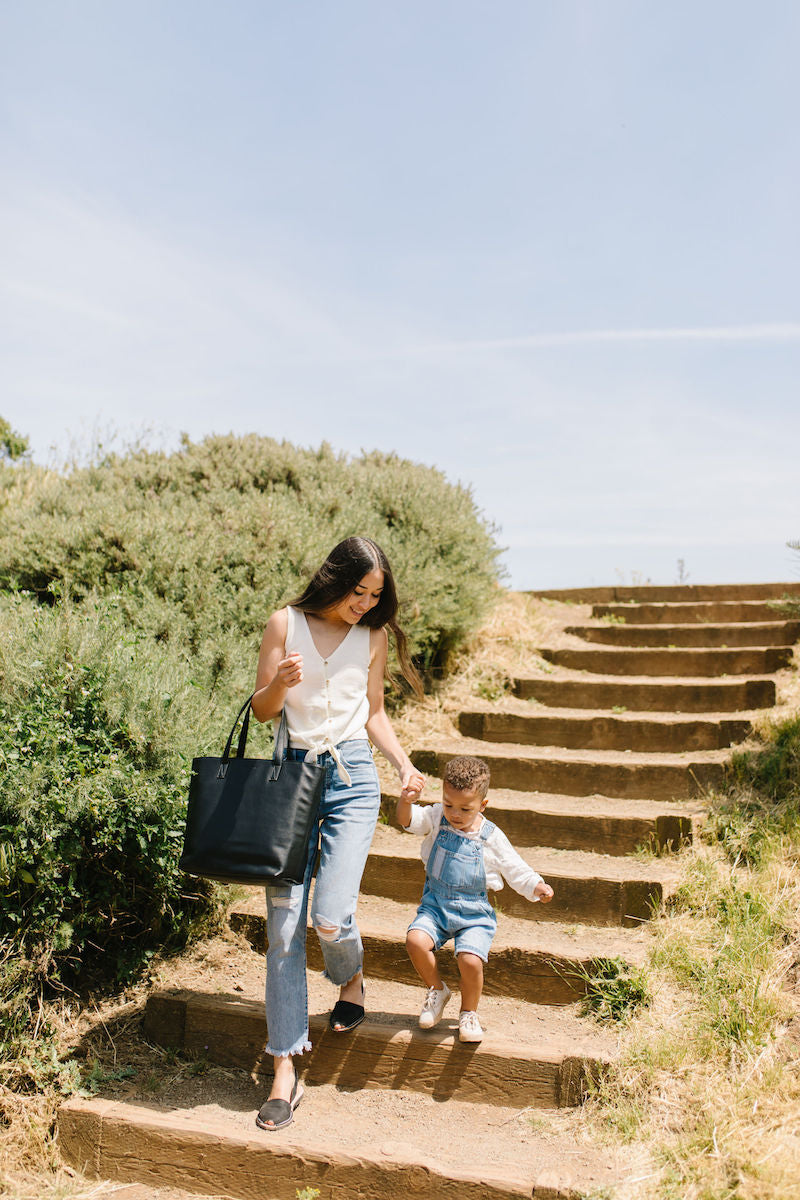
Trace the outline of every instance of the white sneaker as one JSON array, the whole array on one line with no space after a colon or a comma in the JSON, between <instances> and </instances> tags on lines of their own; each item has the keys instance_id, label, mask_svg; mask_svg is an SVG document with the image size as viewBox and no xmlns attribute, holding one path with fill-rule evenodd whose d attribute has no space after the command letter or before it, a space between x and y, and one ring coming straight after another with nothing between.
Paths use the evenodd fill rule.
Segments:
<instances>
[{"instance_id":1,"label":"white sneaker","mask_svg":"<svg viewBox=\"0 0 800 1200\"><path fill-rule=\"evenodd\" d=\"M452 993L445 983L440 990L430 986L427 990L425 999L418 1021L419 1027L423 1029L429 1029L437 1024Z\"/></svg>"},{"instance_id":2,"label":"white sneaker","mask_svg":"<svg viewBox=\"0 0 800 1200\"><path fill-rule=\"evenodd\" d=\"M483 1031L476 1011L461 1011L459 1019L459 1040L463 1042L477 1043L481 1041L483 1037Z\"/></svg>"}]
</instances>

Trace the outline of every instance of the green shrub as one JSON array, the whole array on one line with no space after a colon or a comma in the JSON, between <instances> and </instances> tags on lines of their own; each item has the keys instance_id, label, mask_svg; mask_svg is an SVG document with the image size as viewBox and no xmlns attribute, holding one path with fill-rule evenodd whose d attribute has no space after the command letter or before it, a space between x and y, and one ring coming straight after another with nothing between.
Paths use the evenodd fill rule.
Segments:
<instances>
[{"instance_id":1,"label":"green shrub","mask_svg":"<svg viewBox=\"0 0 800 1200\"><path fill-rule=\"evenodd\" d=\"M178 944L209 905L209 889L188 885L178 866L191 754L212 740L213 722L209 698L192 686L188 669L171 651L133 636L117 610L105 600L43 608L27 596L0 600L0 675L4 683L0 711L0 944L13 945L21 955L46 965L45 975L73 983L81 973L98 971L121 979L157 945Z\"/></svg>"},{"instance_id":2,"label":"green shrub","mask_svg":"<svg viewBox=\"0 0 800 1200\"><path fill-rule=\"evenodd\" d=\"M451 652L479 622L494 592L499 551L467 488L449 483L439 471L386 454L370 453L351 460L324 445L314 452L252 435L245 437L213 437L170 454L139 450L61 475L30 466L5 467L0 474L0 588L29 590L48 600L52 589L79 599L94 590L118 596L123 612L137 628L160 640L173 640L201 659L210 680L230 669L232 655L246 659L251 673L255 648L268 615L299 590L335 543L353 532L373 537L386 550L397 578L411 649L423 670L442 670Z\"/></svg>"},{"instance_id":3,"label":"green shrub","mask_svg":"<svg viewBox=\"0 0 800 1200\"><path fill-rule=\"evenodd\" d=\"M28 439L14 430L6 419L0 417L0 460L4 459L15 460L23 458L28 452L29 448Z\"/></svg>"}]
</instances>

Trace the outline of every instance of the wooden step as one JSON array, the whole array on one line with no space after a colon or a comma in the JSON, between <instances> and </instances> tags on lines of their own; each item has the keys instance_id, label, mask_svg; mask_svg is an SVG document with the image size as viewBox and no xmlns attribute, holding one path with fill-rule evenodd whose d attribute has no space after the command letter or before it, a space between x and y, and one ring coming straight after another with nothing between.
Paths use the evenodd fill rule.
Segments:
<instances>
[{"instance_id":1,"label":"wooden step","mask_svg":"<svg viewBox=\"0 0 800 1200\"><path fill-rule=\"evenodd\" d=\"M231 1200L225 1196L209 1197L207 1193L189 1192L182 1188L166 1187L160 1185L154 1186L137 1182L107 1181L88 1190L82 1189L79 1195L82 1200L140 1200Z\"/></svg>"},{"instance_id":2,"label":"wooden step","mask_svg":"<svg viewBox=\"0 0 800 1200\"><path fill-rule=\"evenodd\" d=\"M752 723L746 719L697 719L675 716L646 719L627 714L594 713L589 715L567 711L550 713L491 710L487 708L459 713L457 723L460 732L466 737L493 742L556 746L570 749L639 750L651 752L681 752L723 748L744 740L752 731Z\"/></svg>"},{"instance_id":3,"label":"wooden step","mask_svg":"<svg viewBox=\"0 0 800 1200\"><path fill-rule=\"evenodd\" d=\"M787 615L771 604L758 601L720 601L703 603L611 603L595 604L592 609L592 616L598 618L609 616L623 618L627 624L656 624L715 623L771 622Z\"/></svg>"},{"instance_id":4,"label":"wooden step","mask_svg":"<svg viewBox=\"0 0 800 1200\"><path fill-rule=\"evenodd\" d=\"M545 660L568 669L588 671L603 675L666 676L673 677L715 677L723 675L760 675L772 673L789 664L792 656L791 647L742 647L733 649L659 648L593 649L572 648L543 649L539 652Z\"/></svg>"},{"instance_id":5,"label":"wooden step","mask_svg":"<svg viewBox=\"0 0 800 1200\"><path fill-rule=\"evenodd\" d=\"M800 599L800 585L795 581L787 583L725 584L703 585L681 584L664 586L647 584L531 591L525 593L537 598L576 603L602 603L621 602L632 603L655 602L691 602L781 600L788 595Z\"/></svg>"},{"instance_id":6,"label":"wooden step","mask_svg":"<svg viewBox=\"0 0 800 1200\"><path fill-rule=\"evenodd\" d=\"M677 682L613 677L602 679L536 676L515 678L514 694L523 699L534 699L545 705L561 708L600 709L624 708L628 710L670 713L708 713L743 712L770 707L775 703L776 687L772 678L753 678L710 681L704 678Z\"/></svg>"},{"instance_id":7,"label":"wooden step","mask_svg":"<svg viewBox=\"0 0 800 1200\"><path fill-rule=\"evenodd\" d=\"M581 638L585 641L596 644L623 646L726 648L744 646L766 647L793 645L800 637L800 620L787 620L755 623L729 624L666 625L616 624L568 626L564 632Z\"/></svg>"},{"instance_id":8,"label":"wooden step","mask_svg":"<svg viewBox=\"0 0 800 1200\"><path fill-rule=\"evenodd\" d=\"M643 847L659 851L674 851L693 841L704 818L702 810L693 802L675 803L617 799L600 796L577 797L492 788L487 815L499 825L516 848L538 846L570 850L588 850L604 855L628 855ZM397 828L395 818L396 796L385 794L382 798L382 811L387 822ZM425 795L436 799L430 780Z\"/></svg>"},{"instance_id":9,"label":"wooden step","mask_svg":"<svg viewBox=\"0 0 800 1200\"><path fill-rule=\"evenodd\" d=\"M494 743L465 739L440 739L435 746L415 748L410 755L414 765L423 772L441 777L447 762L456 755L476 755L489 765L493 787L571 795L600 795L632 799L661 800L685 800L702 793L703 789L721 784L728 753L722 750L698 752L688 755L593 750L583 751L509 744L500 751Z\"/></svg>"},{"instance_id":10,"label":"wooden step","mask_svg":"<svg viewBox=\"0 0 800 1200\"><path fill-rule=\"evenodd\" d=\"M597 959L621 957L630 963L642 962L648 942L641 928L584 926L529 921L501 913L485 976L484 994L511 997L538 1005L570 1005L585 992L585 976ZM405 903L363 894L358 905L358 923L365 952L365 971L368 978L388 979L405 984L419 984L405 949L405 933L416 912L417 900ZM230 927L240 933L261 953L266 950L266 925L263 893L236 905L229 915ZM310 931L307 943L308 963L314 971L324 969L317 937ZM449 985L454 986L455 973L447 975L447 955L440 959Z\"/></svg>"},{"instance_id":11,"label":"wooden step","mask_svg":"<svg viewBox=\"0 0 800 1200\"><path fill-rule=\"evenodd\" d=\"M489 893L493 904L502 914L534 922L581 923L590 925L635 927L648 920L664 898L675 889L676 870L669 860L607 856L585 851L571 851L540 848L519 848L520 856L546 879L556 892L553 901L547 904L529 901L507 885L498 893ZM425 874L420 855L420 839L380 825L376 831L361 884L362 893L380 896L403 902L415 909L422 895Z\"/></svg>"},{"instance_id":12,"label":"wooden step","mask_svg":"<svg viewBox=\"0 0 800 1200\"><path fill-rule=\"evenodd\" d=\"M604 1189L626 1175L626 1166L605 1150L576 1144L574 1138L561 1134L536 1135L515 1108L492 1108L451 1100L446 1105L414 1093L347 1092L328 1086L308 1087L291 1126L274 1134L258 1130L253 1118L264 1097L263 1084L241 1076L226 1083L215 1078L213 1098L173 1086L167 1103L144 1097L135 1103L104 1099L73 1098L61 1106L58 1116L59 1145L66 1163L90 1178L139 1182L154 1187L173 1187L240 1200L293 1200L303 1188L317 1188L324 1196L380 1200L397 1194L427 1200L576 1200ZM467 1136L453 1137L453 1130L468 1131Z\"/></svg>"},{"instance_id":13,"label":"wooden step","mask_svg":"<svg viewBox=\"0 0 800 1200\"><path fill-rule=\"evenodd\" d=\"M518 1004L518 1019L508 1029L494 1029L490 1001L481 1015L485 1038L468 1053L458 1039L458 994L451 1000L440 1023L432 1031L419 1030L417 1020L425 988L393 984L390 1011L375 1011L375 982L371 980L367 1019L346 1038L329 1030L327 1011L310 1016L311 1053L302 1059L305 1084L333 1084L344 1089L400 1089L424 1092L440 1100L451 1099L503 1106L512 1098L518 1107L548 1108L574 1106L583 1099L589 1076L596 1078L613 1055L615 1038L568 1010ZM144 1021L144 1035L155 1044L197 1053L218 1065L237 1067L255 1075L272 1076L272 1057L264 1054L266 1030L263 1002L235 996L174 990L149 996Z\"/></svg>"}]
</instances>

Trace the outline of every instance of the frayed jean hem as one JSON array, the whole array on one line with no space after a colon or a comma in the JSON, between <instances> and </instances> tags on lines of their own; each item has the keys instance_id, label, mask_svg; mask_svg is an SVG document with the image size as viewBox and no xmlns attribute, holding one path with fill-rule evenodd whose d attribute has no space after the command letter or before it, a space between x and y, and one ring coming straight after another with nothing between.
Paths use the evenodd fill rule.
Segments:
<instances>
[{"instance_id":1,"label":"frayed jean hem","mask_svg":"<svg viewBox=\"0 0 800 1200\"><path fill-rule=\"evenodd\" d=\"M288 1050L278 1050L274 1048L268 1043L263 1053L276 1057L288 1057L301 1054L312 1050L312 1045L308 1038L308 1030L297 1042L293 1047Z\"/></svg>"},{"instance_id":2,"label":"frayed jean hem","mask_svg":"<svg viewBox=\"0 0 800 1200\"><path fill-rule=\"evenodd\" d=\"M348 978L340 981L333 978L327 969L323 969L322 976L325 979L329 981L335 986L340 988L344 987L348 984L360 974L363 973L363 960L362 963Z\"/></svg>"}]
</instances>

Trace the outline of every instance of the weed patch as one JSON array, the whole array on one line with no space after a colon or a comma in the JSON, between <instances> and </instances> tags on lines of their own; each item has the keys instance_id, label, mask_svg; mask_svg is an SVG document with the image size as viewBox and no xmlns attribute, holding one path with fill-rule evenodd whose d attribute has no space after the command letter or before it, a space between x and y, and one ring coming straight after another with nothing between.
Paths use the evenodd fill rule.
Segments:
<instances>
[{"instance_id":1,"label":"weed patch","mask_svg":"<svg viewBox=\"0 0 800 1200\"><path fill-rule=\"evenodd\" d=\"M580 974L586 989L581 1001L581 1010L584 1015L590 1014L601 1022L627 1022L640 1007L650 1005L651 998L645 973L641 968L634 967L618 957L595 959L588 970Z\"/></svg>"}]
</instances>

